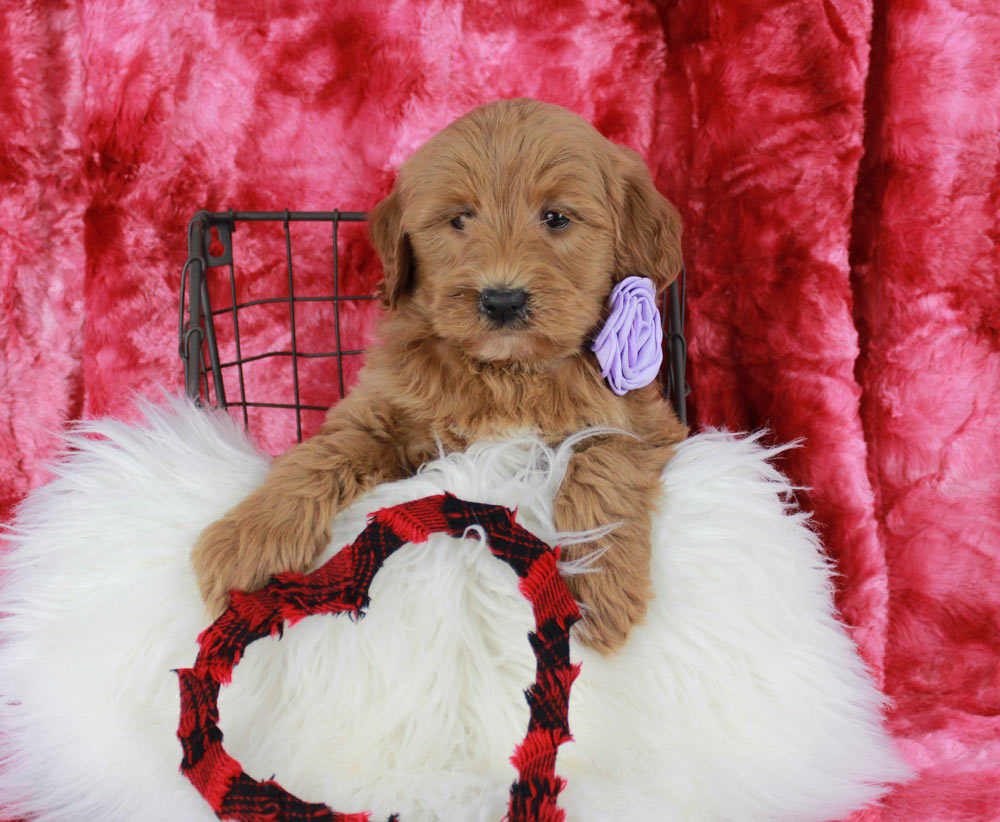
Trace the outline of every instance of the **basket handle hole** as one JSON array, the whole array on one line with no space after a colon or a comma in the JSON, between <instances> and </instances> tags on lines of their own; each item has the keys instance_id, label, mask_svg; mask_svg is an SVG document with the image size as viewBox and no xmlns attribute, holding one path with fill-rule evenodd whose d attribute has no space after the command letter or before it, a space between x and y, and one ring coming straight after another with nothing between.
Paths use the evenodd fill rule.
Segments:
<instances>
[{"instance_id":1,"label":"basket handle hole","mask_svg":"<svg viewBox=\"0 0 1000 822\"><path fill-rule=\"evenodd\" d=\"M210 230L210 241L208 249L209 254L213 257L216 258L222 257L225 253L225 247L219 236L218 228L216 226L212 226Z\"/></svg>"}]
</instances>

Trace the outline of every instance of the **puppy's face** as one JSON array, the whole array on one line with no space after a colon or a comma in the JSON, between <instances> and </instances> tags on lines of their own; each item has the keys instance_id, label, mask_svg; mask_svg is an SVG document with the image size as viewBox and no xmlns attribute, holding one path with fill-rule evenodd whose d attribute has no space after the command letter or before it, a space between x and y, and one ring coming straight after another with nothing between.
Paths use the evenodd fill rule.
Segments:
<instances>
[{"instance_id":1,"label":"puppy's face","mask_svg":"<svg viewBox=\"0 0 1000 822\"><path fill-rule=\"evenodd\" d=\"M633 273L648 276L662 288L675 276L680 265L680 222L673 208L654 189L644 164L633 152L610 143L582 119L561 108L527 99L494 103L472 111L435 136L404 164L394 192L370 214L371 234L387 274L381 291L385 306L416 312L432 335L458 347L477 359L543 364L577 353L600 321L613 283Z\"/></svg>"}]
</instances>

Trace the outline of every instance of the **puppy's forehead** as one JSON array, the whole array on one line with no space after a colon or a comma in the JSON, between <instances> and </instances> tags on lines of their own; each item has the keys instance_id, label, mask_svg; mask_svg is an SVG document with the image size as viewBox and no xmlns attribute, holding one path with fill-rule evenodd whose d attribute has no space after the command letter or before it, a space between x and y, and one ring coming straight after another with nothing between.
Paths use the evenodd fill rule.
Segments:
<instances>
[{"instance_id":1,"label":"puppy's forehead","mask_svg":"<svg viewBox=\"0 0 1000 822\"><path fill-rule=\"evenodd\" d=\"M604 187L604 174L613 146L585 120L560 107L529 100L503 101L478 108L453 123L433 137L404 164L400 177L405 189L430 210L451 203L478 206L485 200L528 201L565 197L587 200L598 199Z\"/></svg>"}]
</instances>

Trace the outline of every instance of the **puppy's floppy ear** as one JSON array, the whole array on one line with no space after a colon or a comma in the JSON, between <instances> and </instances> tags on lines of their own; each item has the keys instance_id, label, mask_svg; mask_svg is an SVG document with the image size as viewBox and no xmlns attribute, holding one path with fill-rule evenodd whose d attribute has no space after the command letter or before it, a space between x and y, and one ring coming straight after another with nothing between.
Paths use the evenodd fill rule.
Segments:
<instances>
[{"instance_id":1,"label":"puppy's floppy ear","mask_svg":"<svg viewBox=\"0 0 1000 822\"><path fill-rule=\"evenodd\" d=\"M382 263L384 278L377 288L377 294L384 308L395 308L399 297L412 285L413 273L413 257L409 238L403 229L400 196L397 188L372 209L368 215L369 235Z\"/></svg>"},{"instance_id":2,"label":"puppy's floppy ear","mask_svg":"<svg viewBox=\"0 0 1000 822\"><path fill-rule=\"evenodd\" d=\"M681 234L681 218L675 207L657 191L644 161L637 152L622 146L616 146L619 154L616 158L618 189L612 200L615 219L616 259L615 282L632 275L646 276L652 280L658 292L666 288L680 272L682 265Z\"/></svg>"}]
</instances>

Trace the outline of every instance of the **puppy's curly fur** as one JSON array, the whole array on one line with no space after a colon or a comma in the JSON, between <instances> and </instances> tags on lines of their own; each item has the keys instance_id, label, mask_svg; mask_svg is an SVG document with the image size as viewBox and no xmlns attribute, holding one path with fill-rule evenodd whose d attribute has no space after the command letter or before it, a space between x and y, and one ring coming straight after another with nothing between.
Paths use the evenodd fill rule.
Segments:
<instances>
[{"instance_id":1,"label":"puppy's curly fur","mask_svg":"<svg viewBox=\"0 0 1000 822\"><path fill-rule=\"evenodd\" d=\"M318 433L276 460L263 486L202 533L192 555L201 591L211 613L222 611L229 589L257 589L277 572L308 569L328 540L332 516L376 483L404 477L437 453L438 441L449 451L516 430L532 429L553 445L587 426L612 426L631 433L587 438L576 451L555 502L556 525L568 531L621 522L605 539L593 573L573 574L566 580L585 607L582 640L605 653L618 648L644 613L650 593L650 519L660 491L659 476L674 446L686 433L655 385L618 397L603 382L589 344L607 313L608 296L615 283L632 274L648 275L662 291L680 269L680 220L674 208L655 190L646 167L637 153L609 142L584 120L557 106L520 98L477 107L432 138L403 164L394 190L370 214L370 235L383 263L381 343L369 352L356 389L331 410ZM595 545L577 545L564 552L570 559L594 550Z\"/></svg>"}]
</instances>

